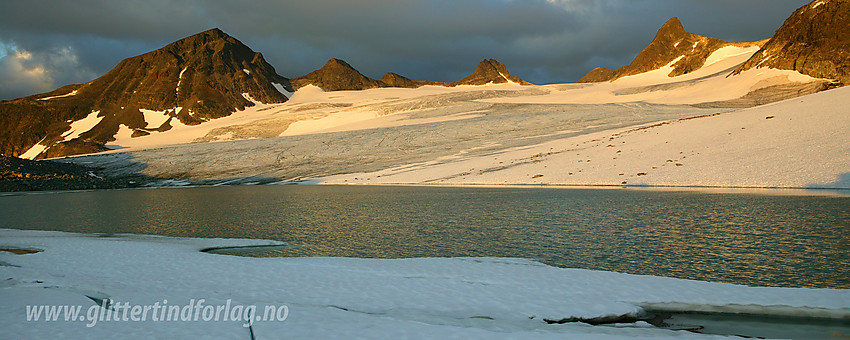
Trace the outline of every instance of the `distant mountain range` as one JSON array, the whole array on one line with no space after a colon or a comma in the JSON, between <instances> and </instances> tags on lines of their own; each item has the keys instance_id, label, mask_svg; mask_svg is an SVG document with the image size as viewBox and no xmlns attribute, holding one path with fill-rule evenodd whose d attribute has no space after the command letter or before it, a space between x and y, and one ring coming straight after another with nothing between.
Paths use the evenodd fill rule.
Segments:
<instances>
[{"instance_id":1,"label":"distant mountain range","mask_svg":"<svg viewBox=\"0 0 850 340\"><path fill-rule=\"evenodd\" d=\"M454 82L441 82L422 80L413 80L397 74L388 72L379 80L366 77L343 60L332 58L323 67L308 74L291 80L292 85L296 90L308 85L314 85L326 91L351 90L360 90L387 87L416 88L427 85L452 87L462 85L480 85L513 82L523 85L532 85L530 83L510 74L505 65L493 59L481 61L472 74Z\"/></svg>"},{"instance_id":2,"label":"distant mountain range","mask_svg":"<svg viewBox=\"0 0 850 340\"><path fill-rule=\"evenodd\" d=\"M0 102L0 154L38 159L104 151L108 142L113 141L118 133L128 133L135 137L169 130L179 125L198 125L260 103L281 103L287 101L294 91L312 85L325 91L358 90L389 87L415 88L428 85L448 87L508 83L532 85L509 73L506 66L493 59L483 60L470 75L452 83L410 79L394 73L385 73L381 79L373 79L365 76L343 60L331 59L322 68L291 80L276 73L260 54L218 29L212 29L175 42L155 51L123 60L104 76L84 84L70 85L46 93ZM813 77L835 80L837 85L850 81L850 0L819 0L802 7L793 13L771 39L756 42L734 43L686 32L678 18L673 18L663 25L654 39L630 64L614 70L603 68L594 69L578 81L583 83L613 81L623 77L644 73L672 64L669 77L687 74L701 68L711 54L724 47L761 46L760 50L732 74L759 67L793 70Z\"/></svg>"}]
</instances>

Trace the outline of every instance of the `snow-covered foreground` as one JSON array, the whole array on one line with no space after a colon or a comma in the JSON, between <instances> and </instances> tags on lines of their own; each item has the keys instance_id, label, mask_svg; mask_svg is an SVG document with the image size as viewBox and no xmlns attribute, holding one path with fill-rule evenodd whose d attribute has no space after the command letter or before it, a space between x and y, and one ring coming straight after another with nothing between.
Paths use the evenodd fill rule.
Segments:
<instances>
[{"instance_id":1,"label":"snow-covered foreground","mask_svg":"<svg viewBox=\"0 0 850 340\"><path fill-rule=\"evenodd\" d=\"M630 185L813 188L850 188L850 109L850 88L845 87L775 103L737 111L611 130L560 139L536 145L458 159L448 162L429 162L407 165L370 173L356 173L329 177L325 183L385 183L503 184Z\"/></svg>"},{"instance_id":2,"label":"snow-covered foreground","mask_svg":"<svg viewBox=\"0 0 850 340\"><path fill-rule=\"evenodd\" d=\"M225 239L193 239L130 235L102 236L55 232L0 229L0 248L24 248L42 250L34 254L18 255L0 251L0 325L5 335L15 338L216 338L249 339L249 329L243 327L244 321L152 321L150 313L145 321L93 321L82 317L77 321L26 321L27 305L81 305L83 311L100 311L94 299L111 299L117 304L186 306L193 300L204 299L204 306L234 305L257 306L257 315L263 315L264 306L274 306L287 312L283 321L256 321L251 328L258 339L281 338L481 338L560 338L604 339L621 338L711 338L705 335L655 328L643 322L614 326L591 326L583 323L547 324L544 319L584 318L640 313L641 306L662 307L685 310L731 311L840 318L850 318L850 290L763 288L586 270L556 268L523 259L481 258L428 258L387 260L340 258L244 258L198 252L207 247L277 244L273 241Z\"/></svg>"}]
</instances>

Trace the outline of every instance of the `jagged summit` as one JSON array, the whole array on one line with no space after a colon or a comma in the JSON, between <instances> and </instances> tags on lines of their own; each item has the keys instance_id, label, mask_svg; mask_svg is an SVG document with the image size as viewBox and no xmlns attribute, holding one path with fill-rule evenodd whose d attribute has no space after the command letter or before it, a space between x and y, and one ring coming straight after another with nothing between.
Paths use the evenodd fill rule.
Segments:
<instances>
[{"instance_id":1,"label":"jagged summit","mask_svg":"<svg viewBox=\"0 0 850 340\"><path fill-rule=\"evenodd\" d=\"M36 158L53 157L105 150L104 144L112 140L122 126L131 130L134 137L170 130L178 122L192 126L214 118L223 117L254 104L251 99L266 103L279 103L288 100L284 93L293 91L288 79L277 74L260 53L255 52L236 39L216 28L178 40L157 50L123 60L107 74L85 84L69 86L47 93L0 103L0 118L3 127L0 131L0 152L6 155L19 156L37 143L45 148ZM88 117L98 123L93 128L71 135L71 123ZM143 110L164 112L165 123L158 118L156 125L147 120ZM96 117L89 116L96 111Z\"/></svg>"},{"instance_id":2,"label":"jagged summit","mask_svg":"<svg viewBox=\"0 0 850 340\"><path fill-rule=\"evenodd\" d=\"M382 87L387 87L381 81L369 78L365 76L343 60L332 58L326 62L323 67L308 74L291 80L292 85L296 90L310 84L317 86L326 91L351 90L361 90Z\"/></svg>"},{"instance_id":3,"label":"jagged summit","mask_svg":"<svg viewBox=\"0 0 850 340\"><path fill-rule=\"evenodd\" d=\"M769 41L745 63L736 69L735 73L759 67L766 67L796 71L817 78L833 79L845 84L850 84L850 0L816 0L797 9L783 24Z\"/></svg>"},{"instance_id":4,"label":"jagged summit","mask_svg":"<svg viewBox=\"0 0 850 340\"><path fill-rule=\"evenodd\" d=\"M701 67L710 54L728 42L722 40L690 33L685 30L681 22L677 17L673 17L660 28L651 44L637 56L628 69L624 69L620 76L626 76L641 73L664 66L680 56L685 56L674 65L674 70L668 75L673 76L685 74Z\"/></svg>"},{"instance_id":5,"label":"jagged summit","mask_svg":"<svg viewBox=\"0 0 850 340\"><path fill-rule=\"evenodd\" d=\"M493 59L485 59L480 62L473 73L451 84L451 86L464 85L482 85L490 83L498 84L501 83L514 82L523 85L530 85L530 83L510 74L505 65Z\"/></svg>"},{"instance_id":6,"label":"jagged summit","mask_svg":"<svg viewBox=\"0 0 850 340\"><path fill-rule=\"evenodd\" d=\"M604 68L596 68L580 79L578 82L596 82L612 80L627 76L643 73L657 69L669 64L678 58L681 58L673 64L673 69L668 75L672 77L689 73L702 67L709 55L719 48L732 45L741 46L755 45L760 43L731 43L718 39L699 35L687 32L678 18L673 16L658 31L651 43L636 56L632 63L612 71Z\"/></svg>"}]
</instances>

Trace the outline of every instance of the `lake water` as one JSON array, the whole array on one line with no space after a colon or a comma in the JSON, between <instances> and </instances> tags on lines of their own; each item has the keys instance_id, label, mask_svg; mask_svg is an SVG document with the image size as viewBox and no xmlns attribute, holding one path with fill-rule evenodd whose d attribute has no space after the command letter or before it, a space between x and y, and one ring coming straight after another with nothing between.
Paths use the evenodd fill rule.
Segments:
<instances>
[{"instance_id":1,"label":"lake water","mask_svg":"<svg viewBox=\"0 0 850 340\"><path fill-rule=\"evenodd\" d=\"M482 256L532 258L554 266L602 270L764 286L850 288L850 197L783 196L604 189L335 186L274 185L101 191L19 195L0 197L0 227L98 233L132 233L190 237L257 238L285 241L292 246L229 250L225 253L255 256L347 256L377 258Z\"/></svg>"}]
</instances>

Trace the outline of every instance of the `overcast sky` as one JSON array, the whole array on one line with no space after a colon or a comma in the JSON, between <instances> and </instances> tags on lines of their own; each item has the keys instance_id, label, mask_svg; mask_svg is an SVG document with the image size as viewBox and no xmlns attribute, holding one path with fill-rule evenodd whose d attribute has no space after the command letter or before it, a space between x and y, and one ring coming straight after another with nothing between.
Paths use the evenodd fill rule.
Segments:
<instances>
[{"instance_id":1,"label":"overcast sky","mask_svg":"<svg viewBox=\"0 0 850 340\"><path fill-rule=\"evenodd\" d=\"M660 26L671 17L679 16L687 31L730 41L753 41L769 37L795 9L809 2L797 0L350 0L290 0L286 1L178 0L116 1L106 0L0 1L0 99L9 99L49 91L67 84L87 82L107 72L121 60L159 48L173 41L217 26L263 55L281 75L292 78L309 73L332 57L344 59L367 76L379 79L384 72L395 72L415 79L453 81L471 73L481 59L493 58L505 63L512 74L537 84L572 82L596 66L615 68L629 63L639 51L649 43Z\"/></svg>"}]
</instances>

